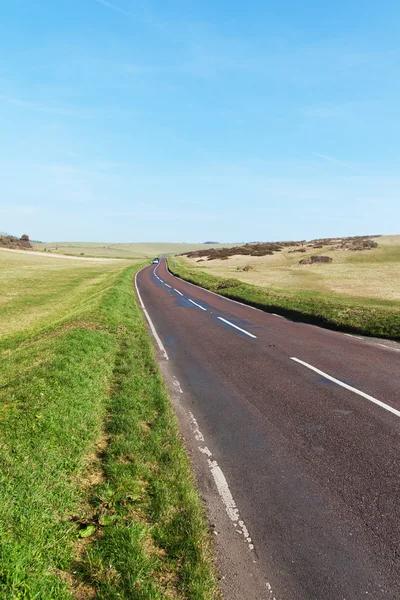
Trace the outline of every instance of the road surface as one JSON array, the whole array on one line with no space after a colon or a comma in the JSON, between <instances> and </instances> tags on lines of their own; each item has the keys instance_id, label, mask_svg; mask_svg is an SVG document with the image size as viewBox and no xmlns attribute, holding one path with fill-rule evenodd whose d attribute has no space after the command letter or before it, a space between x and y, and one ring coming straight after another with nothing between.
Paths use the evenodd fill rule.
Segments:
<instances>
[{"instance_id":1,"label":"road surface","mask_svg":"<svg viewBox=\"0 0 400 600\"><path fill-rule=\"evenodd\" d=\"M197 460L205 460L239 541L244 565L250 555L260 577L254 579L254 591L248 583L245 597L240 591L240 572L236 582L227 582L225 589L226 598L273 598L280 600L354 600L383 598L393 600L400 599L400 468L399 451L400 417L400 352L365 340L301 323L297 323L233 302L183 281L170 274L163 259L160 264L145 268L137 275L137 288L161 348L160 358L176 376L176 384L184 397L199 453Z\"/></svg>"}]
</instances>

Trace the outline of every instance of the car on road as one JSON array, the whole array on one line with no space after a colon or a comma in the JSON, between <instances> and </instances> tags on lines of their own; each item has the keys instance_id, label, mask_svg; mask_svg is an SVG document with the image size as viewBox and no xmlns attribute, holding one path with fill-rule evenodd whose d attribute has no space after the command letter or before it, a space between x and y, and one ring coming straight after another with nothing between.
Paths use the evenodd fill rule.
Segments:
<instances>
[{"instance_id":1,"label":"car on road","mask_svg":"<svg viewBox=\"0 0 400 600\"><path fill-rule=\"evenodd\" d=\"M159 258L157 257L152 260L152 264L158 264L159 262Z\"/></svg>"}]
</instances>

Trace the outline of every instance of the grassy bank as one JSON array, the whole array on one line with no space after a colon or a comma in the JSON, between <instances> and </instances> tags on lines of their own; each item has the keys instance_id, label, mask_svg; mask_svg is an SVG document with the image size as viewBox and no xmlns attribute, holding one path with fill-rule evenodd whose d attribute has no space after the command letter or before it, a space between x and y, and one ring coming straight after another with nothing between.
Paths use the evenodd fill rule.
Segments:
<instances>
[{"instance_id":1,"label":"grassy bank","mask_svg":"<svg viewBox=\"0 0 400 600\"><path fill-rule=\"evenodd\" d=\"M177 258L168 261L171 272L185 280L196 284L224 296L270 312L276 312L291 319L322 325L330 328L374 336L400 340L400 306L398 300L393 300L355 296L341 296L337 294L301 288L280 290L250 284L233 277L221 277L204 271L204 266L189 264L187 259Z\"/></svg>"},{"instance_id":2,"label":"grassy bank","mask_svg":"<svg viewBox=\"0 0 400 600\"><path fill-rule=\"evenodd\" d=\"M0 390L0 599L25 599L110 598L149 599L176 598L211 599L217 597L207 524L180 438L175 418L155 361L152 343L133 292L132 279L139 266L68 264L63 275L46 273L48 260L40 267L36 258L28 256L24 267L2 269L3 283L7 277L7 292L14 288L4 301L9 316L2 323ZM21 298L20 285L24 288L25 303ZM34 287L37 276L41 282L39 288Z\"/></svg>"}]
</instances>

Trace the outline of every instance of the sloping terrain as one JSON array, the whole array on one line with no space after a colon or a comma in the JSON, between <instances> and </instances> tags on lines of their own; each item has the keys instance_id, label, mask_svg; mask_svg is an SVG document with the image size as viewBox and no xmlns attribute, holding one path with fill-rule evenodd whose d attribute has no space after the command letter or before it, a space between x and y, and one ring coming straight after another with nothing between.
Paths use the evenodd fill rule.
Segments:
<instances>
[{"instance_id":1,"label":"sloping terrain","mask_svg":"<svg viewBox=\"0 0 400 600\"><path fill-rule=\"evenodd\" d=\"M181 440L173 410L157 366L150 337L133 288L133 277L141 265L116 261L69 260L0 250L0 447L0 598L49 600L96 599L162 600L166 598L212 600L218 597L207 524Z\"/></svg>"},{"instance_id":2,"label":"sloping terrain","mask_svg":"<svg viewBox=\"0 0 400 600\"><path fill-rule=\"evenodd\" d=\"M34 248L39 251L73 255L130 259L147 258L163 255L170 255L179 254L186 251L199 250L216 246L225 247L225 245L208 243L202 244L160 242L126 243L84 242L51 242L47 243L34 244Z\"/></svg>"}]
</instances>

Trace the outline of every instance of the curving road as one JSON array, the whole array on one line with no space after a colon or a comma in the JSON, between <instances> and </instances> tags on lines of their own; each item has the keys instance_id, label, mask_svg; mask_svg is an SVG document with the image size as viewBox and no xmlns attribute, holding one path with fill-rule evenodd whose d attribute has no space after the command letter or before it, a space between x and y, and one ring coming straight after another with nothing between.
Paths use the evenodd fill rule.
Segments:
<instances>
[{"instance_id":1,"label":"curving road","mask_svg":"<svg viewBox=\"0 0 400 600\"><path fill-rule=\"evenodd\" d=\"M365 598L398 600L400 596L400 477L399 473L400 395L400 352L366 340L291 321L228 300L180 280L170 274L163 259L160 265L147 267L137 275L137 287L146 310L156 330L162 353L179 380L192 420L198 446L208 463L228 514L242 539L243 561L250 552L265 583L265 590L236 595L231 585L230 597L259 598L282 600L360 600Z\"/></svg>"}]
</instances>

